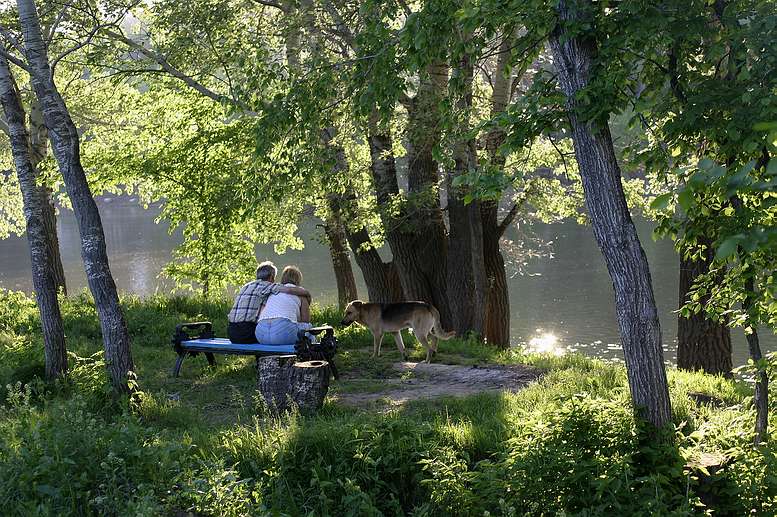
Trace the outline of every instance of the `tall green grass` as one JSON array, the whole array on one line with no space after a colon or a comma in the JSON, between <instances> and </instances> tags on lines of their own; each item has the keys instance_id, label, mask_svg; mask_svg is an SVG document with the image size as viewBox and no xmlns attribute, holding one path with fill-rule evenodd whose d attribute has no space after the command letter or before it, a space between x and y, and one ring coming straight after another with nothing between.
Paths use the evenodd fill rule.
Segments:
<instances>
[{"instance_id":1,"label":"tall green grass","mask_svg":"<svg viewBox=\"0 0 777 517\"><path fill-rule=\"evenodd\" d=\"M42 348L34 303L21 294L0 294L0 397L0 513L10 515L172 515L182 511L206 515L559 515L694 515L713 511L719 515L777 514L776 448L771 444L755 449L751 446L753 419L748 385L721 378L669 369L674 425L672 442L642 425L632 416L624 368L579 356L555 357L528 355L517 349L501 352L469 339L444 343L439 357L450 362L528 363L547 370L540 381L516 393L482 394L460 399L446 398L372 410L349 409L329 401L316 417L266 415L253 401L254 373L248 358L224 359L216 369L206 368L203 360L187 362L181 379L169 378L173 355L168 341L174 324L184 320L211 319L221 333L229 303L182 298L123 299L143 396L134 409L110 396L99 352L102 346L93 306L86 295L62 301L69 347L72 352L70 378L53 386L41 382ZM342 369L385 375L384 365L397 357L368 360L371 340L367 331L354 327L337 332L342 344ZM316 322L337 322L339 313L327 307L315 312ZM702 457L719 457L720 468L707 474L699 464ZM712 404L696 404L689 393L711 395Z\"/></svg>"}]
</instances>

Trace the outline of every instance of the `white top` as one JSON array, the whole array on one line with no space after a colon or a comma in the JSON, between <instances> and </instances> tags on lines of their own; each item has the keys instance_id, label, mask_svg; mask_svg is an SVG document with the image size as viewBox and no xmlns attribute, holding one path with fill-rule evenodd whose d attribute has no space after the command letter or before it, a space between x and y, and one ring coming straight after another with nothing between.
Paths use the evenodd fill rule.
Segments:
<instances>
[{"instance_id":1,"label":"white top","mask_svg":"<svg viewBox=\"0 0 777 517\"><path fill-rule=\"evenodd\" d=\"M279 293L270 295L259 317L259 321L276 318L286 318L294 322L298 322L301 304L301 300L298 296L285 293ZM290 287L297 287L293 284L284 284Z\"/></svg>"}]
</instances>

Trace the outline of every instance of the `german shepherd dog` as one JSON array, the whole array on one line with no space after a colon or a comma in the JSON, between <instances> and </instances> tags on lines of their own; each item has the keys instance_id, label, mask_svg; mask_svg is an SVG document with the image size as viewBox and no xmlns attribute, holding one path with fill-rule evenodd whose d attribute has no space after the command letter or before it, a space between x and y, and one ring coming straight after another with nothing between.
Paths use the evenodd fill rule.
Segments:
<instances>
[{"instance_id":1,"label":"german shepherd dog","mask_svg":"<svg viewBox=\"0 0 777 517\"><path fill-rule=\"evenodd\" d=\"M372 303L356 300L349 303L346 307L342 325L347 326L355 322L359 323L367 327L373 335L374 341L372 357L380 356L381 343L384 333L392 333L403 360L407 359L401 333L401 329L412 328L414 334L427 350L426 363L431 363L431 358L437 351L437 338L444 340L450 339L456 333L443 331L440 322L440 315L437 309L428 303L416 301L393 303Z\"/></svg>"}]
</instances>

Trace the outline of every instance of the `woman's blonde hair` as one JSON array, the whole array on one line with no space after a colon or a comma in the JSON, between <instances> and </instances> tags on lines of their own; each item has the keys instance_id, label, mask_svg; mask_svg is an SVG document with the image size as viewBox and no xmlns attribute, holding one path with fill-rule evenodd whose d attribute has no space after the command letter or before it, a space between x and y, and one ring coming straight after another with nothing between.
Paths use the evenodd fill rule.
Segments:
<instances>
[{"instance_id":1,"label":"woman's blonde hair","mask_svg":"<svg viewBox=\"0 0 777 517\"><path fill-rule=\"evenodd\" d=\"M303 278L302 274L298 267L291 265L285 267L282 273L281 280L281 284L293 284L297 286L301 285Z\"/></svg>"}]
</instances>

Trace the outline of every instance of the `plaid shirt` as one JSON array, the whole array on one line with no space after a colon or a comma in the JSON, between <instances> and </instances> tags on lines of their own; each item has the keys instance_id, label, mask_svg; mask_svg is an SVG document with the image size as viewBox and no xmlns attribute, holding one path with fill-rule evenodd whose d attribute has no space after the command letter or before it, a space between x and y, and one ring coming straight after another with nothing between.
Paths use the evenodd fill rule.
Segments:
<instances>
[{"instance_id":1,"label":"plaid shirt","mask_svg":"<svg viewBox=\"0 0 777 517\"><path fill-rule=\"evenodd\" d=\"M270 294L276 294L280 292L280 284L267 282L262 280L255 280L244 285L239 291L235 299L233 306L228 315L228 321L232 323L249 322L256 322L260 308L266 301Z\"/></svg>"}]
</instances>

